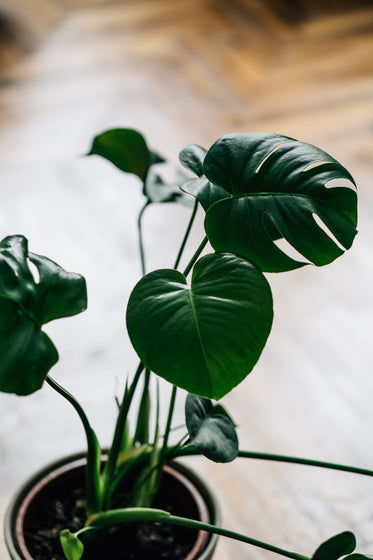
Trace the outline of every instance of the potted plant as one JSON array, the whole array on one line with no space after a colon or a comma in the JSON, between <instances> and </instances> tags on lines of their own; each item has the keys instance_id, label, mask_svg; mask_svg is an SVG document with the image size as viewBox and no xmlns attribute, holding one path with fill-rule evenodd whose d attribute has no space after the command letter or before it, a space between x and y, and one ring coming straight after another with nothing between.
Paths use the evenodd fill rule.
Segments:
<instances>
[{"instance_id":1,"label":"potted plant","mask_svg":"<svg viewBox=\"0 0 373 560\"><path fill-rule=\"evenodd\" d=\"M139 365L132 378L126 381L111 446L103 452L85 413L78 401L52 378L49 372L58 359L57 351L41 327L52 320L77 314L86 309L86 288L84 278L64 270L51 260L29 252L27 240L19 235L7 237L0 244L0 390L25 396L48 384L70 402L81 420L87 438L87 452L84 460L75 457L74 475L67 474L68 482L77 491L76 475L81 487L84 469L85 491L74 500L75 529L70 526L60 532L61 549L68 560L91 559L100 547L119 535L120 547L126 550L134 524L145 523L163 527L182 527L233 538L297 560L306 560L304 556L220 527L218 522L173 513L157 501L163 487L171 484L166 465L186 455L202 455L215 462L229 462L238 457L285 461L353 472L373 476L373 471L317 461L240 450L233 419L218 401L246 377L258 361L271 329L273 310L271 289L263 273L289 271L310 263L319 266L328 264L349 249L356 234L357 217L356 186L349 172L327 153L313 146L282 135L261 133L231 134L221 137L207 150L197 145L189 145L180 152L180 162L197 177L183 176L177 180L180 187L164 182L158 170L164 159L149 149L143 135L132 129L107 130L94 139L90 153L104 157L124 172L137 175L143 184L144 204L139 216L139 244L143 275L131 293L126 312L126 321L129 338L139 358ZM190 220L173 268L146 272L142 232L142 215L150 203L177 202L186 198L195 198ZM346 530L317 547L312 560L335 560L346 555L351 560L362 560L369 557L353 552L356 545L354 534ZM33 479L13 503L6 518L6 537L13 559L30 559L13 541L18 509L26 520L28 503L34 500ZM196 215L198 205L205 211L205 235L183 271L177 269ZM164 378L172 387L166 424L161 428L159 420L159 391L151 398L150 381L154 375ZM185 430L175 443L170 438L177 389L186 390ZM213 543L198 546L194 557L188 551L178 558L211 558ZM130 427L127 415L136 402L138 407L135 426ZM285 241L299 253L299 260L283 248ZM151 399L155 401L155 427L150 420ZM29 532L37 531L27 517ZM210 250L201 257L209 242ZM38 271L33 275L29 263ZM36 517L43 515L39 507Z\"/></svg>"}]
</instances>

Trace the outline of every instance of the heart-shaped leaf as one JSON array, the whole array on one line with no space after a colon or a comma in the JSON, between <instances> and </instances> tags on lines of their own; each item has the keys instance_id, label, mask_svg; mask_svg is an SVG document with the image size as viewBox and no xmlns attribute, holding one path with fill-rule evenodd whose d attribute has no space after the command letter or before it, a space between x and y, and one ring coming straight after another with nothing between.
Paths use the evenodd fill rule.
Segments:
<instances>
[{"instance_id":1,"label":"heart-shaped leaf","mask_svg":"<svg viewBox=\"0 0 373 560\"><path fill-rule=\"evenodd\" d=\"M220 405L214 406L211 400L191 394L187 394L185 405L185 412L186 424L192 445L202 454L212 461L225 463L232 461L237 457L238 451L238 440L234 424L228 415Z\"/></svg>"},{"instance_id":2,"label":"heart-shaped leaf","mask_svg":"<svg viewBox=\"0 0 373 560\"><path fill-rule=\"evenodd\" d=\"M207 153L202 166L207 180L229 193L229 198L222 199L208 207L205 223L206 234L215 250L233 252L252 260L263 271L279 272L303 266L307 262L290 257L274 242L279 238L283 238L307 260L319 266L331 262L350 247L356 234L357 214L357 200L354 182L348 171L327 153L315 147L281 135L254 133L227 135L216 141Z\"/></svg>"},{"instance_id":3,"label":"heart-shaped leaf","mask_svg":"<svg viewBox=\"0 0 373 560\"><path fill-rule=\"evenodd\" d=\"M269 285L261 272L251 263L233 254L217 253L204 256L195 264L190 287L183 274L175 270L161 270L152 272L141 279L132 292L127 309L127 327L132 343L140 358L147 367L170 382L192 393L210 398L219 399L244 379L252 369L260 356L271 328L273 316L272 297Z\"/></svg>"},{"instance_id":4,"label":"heart-shaped leaf","mask_svg":"<svg viewBox=\"0 0 373 560\"><path fill-rule=\"evenodd\" d=\"M0 391L24 395L29 394L40 388L49 370L58 361L58 353L50 339L41 329L42 325L54 319L70 316L82 312L87 306L85 279L77 274L67 272L51 260L28 252L27 240L22 236L17 235L5 238L0 245ZM35 280L28 266L28 259L35 265L39 278Z\"/></svg>"},{"instance_id":5,"label":"heart-shaped leaf","mask_svg":"<svg viewBox=\"0 0 373 560\"><path fill-rule=\"evenodd\" d=\"M356 539L353 533L346 531L332 537L320 545L312 557L312 560L338 560L342 556L344 556L354 551L356 546Z\"/></svg>"},{"instance_id":6,"label":"heart-shaped leaf","mask_svg":"<svg viewBox=\"0 0 373 560\"><path fill-rule=\"evenodd\" d=\"M144 182L149 168L152 163L159 162L160 156L150 151L142 134L135 130L126 128L119 128L105 131L94 138L90 151L87 155L98 155L108 160L122 171L135 174Z\"/></svg>"}]
</instances>

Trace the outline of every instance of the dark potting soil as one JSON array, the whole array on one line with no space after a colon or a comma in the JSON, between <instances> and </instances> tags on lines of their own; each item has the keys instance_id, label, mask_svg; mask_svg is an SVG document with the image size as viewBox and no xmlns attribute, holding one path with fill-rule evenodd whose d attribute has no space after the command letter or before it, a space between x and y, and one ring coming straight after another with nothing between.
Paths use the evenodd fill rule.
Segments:
<instances>
[{"instance_id":1,"label":"dark potting soil","mask_svg":"<svg viewBox=\"0 0 373 560\"><path fill-rule=\"evenodd\" d=\"M100 533L100 539L85 540L85 550L81 560L184 560L194 543L197 535L195 530L155 523L134 523L111 532ZM34 560L65 560L60 544L59 537L61 530L68 528L71 532L75 532L84 526L85 518L85 501L82 488L74 488L68 495L55 497L51 496L38 506L34 521L30 520L25 537L27 547ZM178 515L186 514L180 510L181 505L172 495L168 495L165 501L155 502L153 507L158 507Z\"/></svg>"}]
</instances>

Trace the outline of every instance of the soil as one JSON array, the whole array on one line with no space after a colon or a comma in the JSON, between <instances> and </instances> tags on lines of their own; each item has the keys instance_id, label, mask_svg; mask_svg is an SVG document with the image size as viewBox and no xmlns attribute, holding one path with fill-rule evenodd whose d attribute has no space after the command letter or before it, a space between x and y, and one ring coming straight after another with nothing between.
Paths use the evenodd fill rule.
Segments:
<instances>
[{"instance_id":1,"label":"soil","mask_svg":"<svg viewBox=\"0 0 373 560\"><path fill-rule=\"evenodd\" d=\"M188 553L192 548L197 536L197 531L175 526L169 526L165 524L147 523L133 523L127 526L104 534L100 533L100 539L85 540L85 549L82 560L101 560L105 559L116 560L184 560ZM54 495L48 495L37 507L28 523L25 533L25 539L27 547L34 560L65 560L60 544L59 537L61 530L68 528L72 533L84 526L85 518L85 506L84 491L80 486L70 487L69 493ZM178 500L175 492L166 493L165 498L154 502L154 507L159 507L177 515L191 515Z\"/></svg>"}]
</instances>

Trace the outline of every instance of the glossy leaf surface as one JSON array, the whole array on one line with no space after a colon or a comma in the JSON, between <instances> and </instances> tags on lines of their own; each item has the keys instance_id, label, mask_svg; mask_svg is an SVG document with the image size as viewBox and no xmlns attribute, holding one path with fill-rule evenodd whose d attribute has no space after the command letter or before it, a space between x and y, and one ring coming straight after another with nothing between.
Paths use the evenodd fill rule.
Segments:
<instances>
[{"instance_id":1,"label":"glossy leaf surface","mask_svg":"<svg viewBox=\"0 0 373 560\"><path fill-rule=\"evenodd\" d=\"M66 529L61 532L60 537L60 542L64 553L67 560L79 560L82 558L84 551L84 546L77 536Z\"/></svg>"},{"instance_id":2,"label":"glossy leaf surface","mask_svg":"<svg viewBox=\"0 0 373 560\"><path fill-rule=\"evenodd\" d=\"M218 195L221 199L208 206L204 204L207 209L205 228L210 242L215 250L233 252L255 262L261 270L275 272L298 268L309 261L319 266L329 263L350 247L356 234L357 214L357 199L353 179L347 170L328 154L315 147L284 136L273 134L252 133L248 134L231 134L218 139L207 153L203 164L204 174L211 183L227 193L224 199L221 190ZM286 240L303 258L293 257L275 243L278 238ZM215 190L205 182L204 186L200 183L196 195L202 203L204 192Z\"/></svg>"},{"instance_id":3,"label":"glossy leaf surface","mask_svg":"<svg viewBox=\"0 0 373 560\"><path fill-rule=\"evenodd\" d=\"M238 440L234 424L219 404L214 406L211 400L193 395L188 394L186 398L185 407L185 412L186 424L192 445L202 454L211 460L218 462L228 462L232 461L237 457L238 451Z\"/></svg>"},{"instance_id":4,"label":"glossy leaf surface","mask_svg":"<svg viewBox=\"0 0 373 560\"><path fill-rule=\"evenodd\" d=\"M312 560L337 560L341 557L346 555L354 551L356 546L356 540L354 534L348 531L346 531L332 537L320 545L312 557Z\"/></svg>"},{"instance_id":5,"label":"glossy leaf surface","mask_svg":"<svg viewBox=\"0 0 373 560\"><path fill-rule=\"evenodd\" d=\"M66 271L49 259L28 252L27 240L21 236L12 236L4 239L0 245L0 391L23 395L29 394L40 388L49 370L58 361L58 353L49 337L41 329L42 325L52 320L77 314L85 309L87 304L85 279L80 276ZM28 259L37 267L38 277L35 281L28 265Z\"/></svg>"},{"instance_id":6,"label":"glossy leaf surface","mask_svg":"<svg viewBox=\"0 0 373 560\"><path fill-rule=\"evenodd\" d=\"M153 152L150 151L142 134L135 130L118 128L119 129L111 129L104 132L94 138L91 149L88 155L98 155L106 159L112 163L122 171L136 175L144 182L150 166L153 162L159 162L162 158Z\"/></svg>"},{"instance_id":7,"label":"glossy leaf surface","mask_svg":"<svg viewBox=\"0 0 373 560\"><path fill-rule=\"evenodd\" d=\"M257 362L270 331L273 316L271 291L262 273L251 263L233 254L218 253L203 257L195 264L190 287L181 272L169 269L151 272L136 285L130 297L127 310L127 327L132 343L140 358L147 367L170 382L192 393L210 398L219 399L244 379Z\"/></svg>"}]
</instances>

